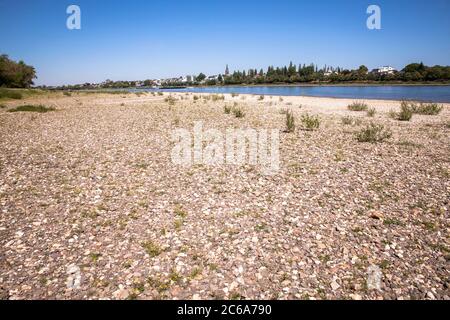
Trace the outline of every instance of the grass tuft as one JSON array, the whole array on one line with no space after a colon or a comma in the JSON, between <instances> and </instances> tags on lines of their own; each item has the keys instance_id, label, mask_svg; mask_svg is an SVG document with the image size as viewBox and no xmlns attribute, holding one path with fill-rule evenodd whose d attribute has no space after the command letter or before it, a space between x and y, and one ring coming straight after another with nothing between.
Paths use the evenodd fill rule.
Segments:
<instances>
[{"instance_id":1,"label":"grass tuft","mask_svg":"<svg viewBox=\"0 0 450 320\"><path fill-rule=\"evenodd\" d=\"M319 128L320 124L320 120L318 116L312 116L307 113L305 114L303 114L301 120L303 126L305 130L309 130L311 131Z\"/></svg>"},{"instance_id":2,"label":"grass tuft","mask_svg":"<svg viewBox=\"0 0 450 320\"><path fill-rule=\"evenodd\" d=\"M368 105L366 103L358 101L356 101L351 104L347 106L348 110L353 111L366 111L368 109Z\"/></svg>"},{"instance_id":3,"label":"grass tuft","mask_svg":"<svg viewBox=\"0 0 450 320\"><path fill-rule=\"evenodd\" d=\"M8 110L8 112L33 112L44 113L56 110L54 107L47 107L43 105L22 105Z\"/></svg>"},{"instance_id":4,"label":"grass tuft","mask_svg":"<svg viewBox=\"0 0 450 320\"><path fill-rule=\"evenodd\" d=\"M385 129L383 125L379 125L372 123L370 123L370 124L356 133L356 138L358 142L367 142L374 143L381 142L391 137L392 135L391 131L389 129Z\"/></svg>"}]
</instances>

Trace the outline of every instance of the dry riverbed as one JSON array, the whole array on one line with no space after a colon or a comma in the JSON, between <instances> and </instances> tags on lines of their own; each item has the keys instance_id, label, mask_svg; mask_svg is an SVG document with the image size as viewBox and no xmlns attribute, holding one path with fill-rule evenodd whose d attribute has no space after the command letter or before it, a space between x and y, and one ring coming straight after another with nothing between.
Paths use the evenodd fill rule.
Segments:
<instances>
[{"instance_id":1,"label":"dry riverbed","mask_svg":"<svg viewBox=\"0 0 450 320\"><path fill-rule=\"evenodd\" d=\"M366 100L377 112L371 118L366 113L346 110L351 100L324 98L232 95L218 96L178 93L166 94L70 94L53 93L0 104L0 167L0 298L7 299L393 299L449 299L450 128L450 105L446 104L439 116L414 115L411 121L398 121L389 117L389 110L399 111L400 102ZM280 131L280 170L274 175L264 175L256 165L178 166L171 162L172 131L177 128L192 130L195 121L202 121L204 127L224 131L228 128L285 129L285 109L293 111L296 130L290 133ZM372 121L391 130L393 136L380 143L358 142L354 135ZM320 116L320 128L312 131L302 130L301 116L306 113ZM22 104L44 105L56 109L45 113L7 111ZM225 105L244 111L242 119L223 112Z\"/></svg>"}]
</instances>

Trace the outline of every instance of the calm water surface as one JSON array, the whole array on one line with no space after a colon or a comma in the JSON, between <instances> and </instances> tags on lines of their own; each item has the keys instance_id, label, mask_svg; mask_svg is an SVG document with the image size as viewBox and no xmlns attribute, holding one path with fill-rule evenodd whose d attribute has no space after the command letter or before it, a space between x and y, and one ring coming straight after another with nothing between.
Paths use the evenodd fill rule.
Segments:
<instances>
[{"instance_id":1,"label":"calm water surface","mask_svg":"<svg viewBox=\"0 0 450 320\"><path fill-rule=\"evenodd\" d=\"M236 86L214 87L191 87L184 89L164 89L163 91L206 93L229 93L283 96L303 96L326 97L361 99L405 100L429 101L434 102L445 102L450 103L450 85L440 86L422 86ZM134 89L137 91L154 91L154 89Z\"/></svg>"}]
</instances>

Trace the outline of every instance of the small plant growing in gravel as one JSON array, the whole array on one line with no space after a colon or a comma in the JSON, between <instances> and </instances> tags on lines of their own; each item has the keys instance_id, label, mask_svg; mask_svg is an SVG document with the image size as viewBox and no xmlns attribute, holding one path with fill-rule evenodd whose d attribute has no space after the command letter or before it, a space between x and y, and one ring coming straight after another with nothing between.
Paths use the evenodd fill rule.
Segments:
<instances>
[{"instance_id":1,"label":"small plant growing in gravel","mask_svg":"<svg viewBox=\"0 0 450 320\"><path fill-rule=\"evenodd\" d=\"M392 110L389 110L388 115L388 117L392 119L396 119L397 115L397 114L394 110L390 109Z\"/></svg>"},{"instance_id":2,"label":"small plant growing in gravel","mask_svg":"<svg viewBox=\"0 0 450 320\"><path fill-rule=\"evenodd\" d=\"M286 116L285 121L286 127L285 132L290 133L294 131L295 131L295 119L292 111L290 110L286 110L285 115Z\"/></svg>"},{"instance_id":3,"label":"small plant growing in gravel","mask_svg":"<svg viewBox=\"0 0 450 320\"><path fill-rule=\"evenodd\" d=\"M162 92L158 92L158 94L157 92L158 96L163 96L165 94Z\"/></svg>"},{"instance_id":4,"label":"small plant growing in gravel","mask_svg":"<svg viewBox=\"0 0 450 320\"><path fill-rule=\"evenodd\" d=\"M367 116L370 117L374 117L376 113L376 112L375 108L369 108L367 111Z\"/></svg>"},{"instance_id":5,"label":"small plant growing in gravel","mask_svg":"<svg viewBox=\"0 0 450 320\"><path fill-rule=\"evenodd\" d=\"M6 108L6 105L2 105L4 104L0 105L0 109L2 109Z\"/></svg>"},{"instance_id":6,"label":"small plant growing in gravel","mask_svg":"<svg viewBox=\"0 0 450 320\"><path fill-rule=\"evenodd\" d=\"M22 93L19 92L14 90L0 88L0 98L13 99L22 99L23 97Z\"/></svg>"},{"instance_id":7,"label":"small plant growing in gravel","mask_svg":"<svg viewBox=\"0 0 450 320\"><path fill-rule=\"evenodd\" d=\"M70 92L66 91L65 92L64 90L63 95L68 96L72 96L72 94Z\"/></svg>"},{"instance_id":8,"label":"small plant growing in gravel","mask_svg":"<svg viewBox=\"0 0 450 320\"><path fill-rule=\"evenodd\" d=\"M279 102L283 102L285 100L281 97L279 97Z\"/></svg>"},{"instance_id":9,"label":"small plant growing in gravel","mask_svg":"<svg viewBox=\"0 0 450 320\"><path fill-rule=\"evenodd\" d=\"M356 134L357 141L362 142L367 142L374 143L381 142L391 137L392 135L391 131L389 129L385 129L383 125L379 125L372 123L369 124L369 125L362 129L358 132Z\"/></svg>"},{"instance_id":10,"label":"small plant growing in gravel","mask_svg":"<svg viewBox=\"0 0 450 320\"><path fill-rule=\"evenodd\" d=\"M290 111L286 108L283 108L282 109L281 108L279 112L281 115L285 115Z\"/></svg>"},{"instance_id":11,"label":"small plant growing in gravel","mask_svg":"<svg viewBox=\"0 0 450 320\"><path fill-rule=\"evenodd\" d=\"M216 101L223 100L225 99L224 95L220 95L214 94L215 95L211 95L211 100L215 102Z\"/></svg>"},{"instance_id":12,"label":"small plant growing in gravel","mask_svg":"<svg viewBox=\"0 0 450 320\"><path fill-rule=\"evenodd\" d=\"M33 112L44 113L52 111L56 110L55 109L54 107L47 107L43 105L23 105L12 109L8 110L8 112Z\"/></svg>"},{"instance_id":13,"label":"small plant growing in gravel","mask_svg":"<svg viewBox=\"0 0 450 320\"><path fill-rule=\"evenodd\" d=\"M245 114L242 110L241 108L234 108L233 110L233 114L234 114L236 118L242 118L246 115Z\"/></svg>"},{"instance_id":14,"label":"small plant growing in gravel","mask_svg":"<svg viewBox=\"0 0 450 320\"><path fill-rule=\"evenodd\" d=\"M400 112L396 115L396 119L400 121L410 121L413 115L413 112L409 105L406 101L402 101L401 104L401 108Z\"/></svg>"},{"instance_id":15,"label":"small plant growing in gravel","mask_svg":"<svg viewBox=\"0 0 450 320\"><path fill-rule=\"evenodd\" d=\"M224 106L224 113L226 114L230 114L232 110L233 109L229 106Z\"/></svg>"},{"instance_id":16,"label":"small plant growing in gravel","mask_svg":"<svg viewBox=\"0 0 450 320\"><path fill-rule=\"evenodd\" d=\"M234 97L238 97L240 95L236 93L231 93L231 95L234 99Z\"/></svg>"},{"instance_id":17,"label":"small plant growing in gravel","mask_svg":"<svg viewBox=\"0 0 450 320\"><path fill-rule=\"evenodd\" d=\"M341 120L342 124L347 125L351 125L355 122L354 121L353 117L347 116L345 116L341 118Z\"/></svg>"},{"instance_id":18,"label":"small plant growing in gravel","mask_svg":"<svg viewBox=\"0 0 450 320\"><path fill-rule=\"evenodd\" d=\"M348 110L353 111L366 111L368 108L367 104L363 102L357 101L356 101L351 104L347 106Z\"/></svg>"},{"instance_id":19,"label":"small plant growing in gravel","mask_svg":"<svg viewBox=\"0 0 450 320\"><path fill-rule=\"evenodd\" d=\"M163 100L168 103L170 105L174 105L176 101L176 99L174 97L170 96L167 97Z\"/></svg>"},{"instance_id":20,"label":"small plant growing in gravel","mask_svg":"<svg viewBox=\"0 0 450 320\"><path fill-rule=\"evenodd\" d=\"M436 115L438 114L442 111L443 107L442 105L438 105L437 103L419 103L421 104L410 103L410 109L411 109L413 113L417 114L426 115Z\"/></svg>"},{"instance_id":21,"label":"small plant growing in gravel","mask_svg":"<svg viewBox=\"0 0 450 320\"><path fill-rule=\"evenodd\" d=\"M264 100L264 95L260 95L258 99L260 101Z\"/></svg>"},{"instance_id":22,"label":"small plant growing in gravel","mask_svg":"<svg viewBox=\"0 0 450 320\"><path fill-rule=\"evenodd\" d=\"M193 99L195 101L199 100L199 98L196 94L195 96L194 94Z\"/></svg>"},{"instance_id":23,"label":"small plant growing in gravel","mask_svg":"<svg viewBox=\"0 0 450 320\"><path fill-rule=\"evenodd\" d=\"M314 130L319 128L320 124L320 120L318 116L312 116L307 113L302 115L301 121L305 130Z\"/></svg>"},{"instance_id":24,"label":"small plant growing in gravel","mask_svg":"<svg viewBox=\"0 0 450 320\"><path fill-rule=\"evenodd\" d=\"M149 240L142 243L142 246L145 250L147 254L151 257L155 257L161 254L163 250L156 244L150 240Z\"/></svg>"}]
</instances>

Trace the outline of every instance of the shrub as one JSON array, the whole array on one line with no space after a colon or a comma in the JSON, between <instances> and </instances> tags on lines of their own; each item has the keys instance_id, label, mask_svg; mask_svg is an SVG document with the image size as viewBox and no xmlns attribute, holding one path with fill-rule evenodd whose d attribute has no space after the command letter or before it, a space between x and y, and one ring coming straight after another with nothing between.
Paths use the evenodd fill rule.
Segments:
<instances>
[{"instance_id":1,"label":"shrub","mask_svg":"<svg viewBox=\"0 0 450 320\"><path fill-rule=\"evenodd\" d=\"M385 129L383 125L377 125L373 123L370 123L370 124L358 132L356 133L356 137L359 142L368 142L372 143L381 142L391 137L392 135L391 131L389 129Z\"/></svg>"},{"instance_id":2,"label":"shrub","mask_svg":"<svg viewBox=\"0 0 450 320\"><path fill-rule=\"evenodd\" d=\"M412 109L406 101L402 101L401 104L401 109L399 113L397 114L396 119L400 121L410 121L412 117L413 113Z\"/></svg>"},{"instance_id":3,"label":"shrub","mask_svg":"<svg viewBox=\"0 0 450 320\"><path fill-rule=\"evenodd\" d=\"M200 98L196 95L194 95L193 98L194 101L196 101Z\"/></svg>"},{"instance_id":4,"label":"shrub","mask_svg":"<svg viewBox=\"0 0 450 320\"><path fill-rule=\"evenodd\" d=\"M353 117L347 116L345 116L341 118L341 120L342 124L347 125L351 125L355 122L354 121Z\"/></svg>"},{"instance_id":5,"label":"shrub","mask_svg":"<svg viewBox=\"0 0 450 320\"><path fill-rule=\"evenodd\" d=\"M174 105L176 101L176 99L174 97L170 96L167 97L163 100L168 103L170 105Z\"/></svg>"},{"instance_id":6,"label":"shrub","mask_svg":"<svg viewBox=\"0 0 450 320\"><path fill-rule=\"evenodd\" d=\"M289 133L294 131L295 129L295 119L292 111L288 110L286 110L285 115L286 115L286 119L285 121L286 125L286 129L285 131Z\"/></svg>"},{"instance_id":7,"label":"shrub","mask_svg":"<svg viewBox=\"0 0 450 320\"><path fill-rule=\"evenodd\" d=\"M56 109L53 107L47 107L43 105L23 105L12 109L8 110L8 112L32 112L45 113L50 111L54 111Z\"/></svg>"},{"instance_id":8,"label":"shrub","mask_svg":"<svg viewBox=\"0 0 450 320\"><path fill-rule=\"evenodd\" d=\"M374 117L374 116L376 112L375 108L369 108L367 111L367 116L370 117Z\"/></svg>"},{"instance_id":9,"label":"shrub","mask_svg":"<svg viewBox=\"0 0 450 320\"><path fill-rule=\"evenodd\" d=\"M239 94L235 93L231 93L231 95L233 98L239 96Z\"/></svg>"},{"instance_id":10,"label":"shrub","mask_svg":"<svg viewBox=\"0 0 450 320\"><path fill-rule=\"evenodd\" d=\"M264 95L260 95L258 99L260 101L264 100Z\"/></svg>"},{"instance_id":11,"label":"shrub","mask_svg":"<svg viewBox=\"0 0 450 320\"><path fill-rule=\"evenodd\" d=\"M363 102L356 101L351 104L347 106L348 110L353 111L366 111L368 108L367 104Z\"/></svg>"},{"instance_id":12,"label":"shrub","mask_svg":"<svg viewBox=\"0 0 450 320\"><path fill-rule=\"evenodd\" d=\"M427 115L436 115L440 113L442 111L443 107L442 105L438 105L437 103L421 103L419 104L411 103L410 106L411 111L416 114Z\"/></svg>"},{"instance_id":13,"label":"shrub","mask_svg":"<svg viewBox=\"0 0 450 320\"><path fill-rule=\"evenodd\" d=\"M215 95L211 95L212 102L213 101L224 100L224 98L225 100L224 95L220 95L214 94Z\"/></svg>"},{"instance_id":14,"label":"shrub","mask_svg":"<svg viewBox=\"0 0 450 320\"><path fill-rule=\"evenodd\" d=\"M230 114L232 110L232 108L228 106L224 106L224 110L225 114Z\"/></svg>"},{"instance_id":15,"label":"shrub","mask_svg":"<svg viewBox=\"0 0 450 320\"><path fill-rule=\"evenodd\" d=\"M2 109L6 108L6 105L2 105L4 104L0 105L0 109Z\"/></svg>"},{"instance_id":16,"label":"shrub","mask_svg":"<svg viewBox=\"0 0 450 320\"><path fill-rule=\"evenodd\" d=\"M305 130L311 130L318 129L320 125L320 120L318 116L311 116L307 113L302 115L301 121Z\"/></svg>"},{"instance_id":17,"label":"shrub","mask_svg":"<svg viewBox=\"0 0 450 320\"><path fill-rule=\"evenodd\" d=\"M397 114L394 110L390 109L392 110L389 110L388 115L388 117L392 119L396 119L397 115Z\"/></svg>"},{"instance_id":18,"label":"shrub","mask_svg":"<svg viewBox=\"0 0 450 320\"><path fill-rule=\"evenodd\" d=\"M6 89L0 88L0 98L11 99L22 99L23 97L22 93L19 92L15 90Z\"/></svg>"},{"instance_id":19,"label":"shrub","mask_svg":"<svg viewBox=\"0 0 450 320\"><path fill-rule=\"evenodd\" d=\"M233 110L233 114L234 114L236 118L242 118L246 115L245 114L240 108L234 108Z\"/></svg>"},{"instance_id":20,"label":"shrub","mask_svg":"<svg viewBox=\"0 0 450 320\"><path fill-rule=\"evenodd\" d=\"M72 96L72 94L70 92L66 91L65 92L64 90L63 95L68 96Z\"/></svg>"},{"instance_id":21,"label":"shrub","mask_svg":"<svg viewBox=\"0 0 450 320\"><path fill-rule=\"evenodd\" d=\"M162 92L157 92L158 96L162 96L165 94Z\"/></svg>"}]
</instances>

